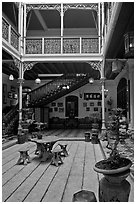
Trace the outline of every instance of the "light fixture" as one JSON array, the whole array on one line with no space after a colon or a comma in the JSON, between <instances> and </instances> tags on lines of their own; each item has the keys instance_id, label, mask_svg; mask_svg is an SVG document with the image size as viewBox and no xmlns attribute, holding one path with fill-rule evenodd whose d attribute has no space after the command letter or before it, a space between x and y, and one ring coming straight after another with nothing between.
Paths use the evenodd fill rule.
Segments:
<instances>
[{"instance_id":1,"label":"light fixture","mask_svg":"<svg viewBox=\"0 0 136 204\"><path fill-rule=\"evenodd\" d=\"M89 83L92 84L94 83L94 79L93 78L89 78Z\"/></svg>"},{"instance_id":2,"label":"light fixture","mask_svg":"<svg viewBox=\"0 0 136 204\"><path fill-rule=\"evenodd\" d=\"M132 30L131 32L127 32L124 36L125 51L125 57L131 57L129 58L134 57L134 33Z\"/></svg>"},{"instance_id":3,"label":"light fixture","mask_svg":"<svg viewBox=\"0 0 136 204\"><path fill-rule=\"evenodd\" d=\"M40 84L41 82L41 81L38 77L35 81L36 84Z\"/></svg>"},{"instance_id":4,"label":"light fixture","mask_svg":"<svg viewBox=\"0 0 136 204\"><path fill-rule=\"evenodd\" d=\"M14 80L14 76L12 74L9 76L9 80L12 81Z\"/></svg>"},{"instance_id":5,"label":"light fixture","mask_svg":"<svg viewBox=\"0 0 136 204\"><path fill-rule=\"evenodd\" d=\"M104 89L104 93L105 99L107 97L108 93L108 89Z\"/></svg>"}]
</instances>

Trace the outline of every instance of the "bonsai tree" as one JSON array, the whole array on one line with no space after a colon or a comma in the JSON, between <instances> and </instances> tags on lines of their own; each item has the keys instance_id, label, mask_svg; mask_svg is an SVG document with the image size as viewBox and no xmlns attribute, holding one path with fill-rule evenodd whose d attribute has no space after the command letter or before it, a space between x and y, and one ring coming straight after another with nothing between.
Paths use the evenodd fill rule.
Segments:
<instances>
[{"instance_id":1,"label":"bonsai tree","mask_svg":"<svg viewBox=\"0 0 136 204\"><path fill-rule=\"evenodd\" d=\"M115 108L117 109L112 109L113 113L110 117L110 119L108 123L107 132L107 138L108 142L106 147L111 150L109 157L110 158L105 159L101 161L96 164L96 167L108 170L112 169L116 169L120 167L126 166L130 161L125 158L122 157L121 158L117 148L117 147L120 141L119 132L120 123L120 119L122 115L123 109L119 108Z\"/></svg>"}]
</instances>

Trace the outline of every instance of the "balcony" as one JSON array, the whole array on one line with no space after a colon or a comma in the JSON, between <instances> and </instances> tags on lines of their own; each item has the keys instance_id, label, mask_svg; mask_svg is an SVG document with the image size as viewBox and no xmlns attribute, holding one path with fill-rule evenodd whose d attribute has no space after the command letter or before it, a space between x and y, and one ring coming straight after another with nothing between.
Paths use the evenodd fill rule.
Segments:
<instances>
[{"instance_id":1,"label":"balcony","mask_svg":"<svg viewBox=\"0 0 136 204\"><path fill-rule=\"evenodd\" d=\"M99 41L98 37L54 37L48 38L41 37L37 38L26 38L25 43L25 54L33 55L36 54L36 55L39 54L45 55L46 54L87 54L85 53L92 54L99 53Z\"/></svg>"},{"instance_id":2,"label":"balcony","mask_svg":"<svg viewBox=\"0 0 136 204\"><path fill-rule=\"evenodd\" d=\"M19 40L20 36L14 28L10 25L6 19L2 17L2 38L8 43L12 46L12 48L16 50L17 51L19 51Z\"/></svg>"}]
</instances>

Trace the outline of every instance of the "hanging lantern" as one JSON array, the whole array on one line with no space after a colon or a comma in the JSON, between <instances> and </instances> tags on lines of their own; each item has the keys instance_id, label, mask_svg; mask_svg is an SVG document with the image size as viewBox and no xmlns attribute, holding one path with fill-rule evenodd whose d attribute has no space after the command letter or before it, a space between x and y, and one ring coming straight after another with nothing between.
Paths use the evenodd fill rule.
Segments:
<instances>
[{"instance_id":1,"label":"hanging lantern","mask_svg":"<svg viewBox=\"0 0 136 204\"><path fill-rule=\"evenodd\" d=\"M134 57L134 33L132 30L131 32L127 32L124 36L124 40L125 50L125 57L131 57L129 58Z\"/></svg>"},{"instance_id":2,"label":"hanging lantern","mask_svg":"<svg viewBox=\"0 0 136 204\"><path fill-rule=\"evenodd\" d=\"M89 78L89 83L92 84L94 83L94 79L93 78Z\"/></svg>"},{"instance_id":3,"label":"hanging lantern","mask_svg":"<svg viewBox=\"0 0 136 204\"><path fill-rule=\"evenodd\" d=\"M12 81L14 80L14 76L12 74L9 76L9 80Z\"/></svg>"},{"instance_id":4,"label":"hanging lantern","mask_svg":"<svg viewBox=\"0 0 136 204\"><path fill-rule=\"evenodd\" d=\"M41 81L38 77L35 81L36 84L40 84L41 82Z\"/></svg>"}]
</instances>

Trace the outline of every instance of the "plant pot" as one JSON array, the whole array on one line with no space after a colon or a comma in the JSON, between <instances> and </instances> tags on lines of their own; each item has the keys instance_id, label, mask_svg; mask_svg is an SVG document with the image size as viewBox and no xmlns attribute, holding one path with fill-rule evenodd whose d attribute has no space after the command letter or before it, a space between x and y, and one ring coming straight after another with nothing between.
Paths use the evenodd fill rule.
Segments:
<instances>
[{"instance_id":1,"label":"plant pot","mask_svg":"<svg viewBox=\"0 0 136 204\"><path fill-rule=\"evenodd\" d=\"M26 135L23 133L21 133L21 134L17 136L18 140L18 143L21 144L25 143L26 139Z\"/></svg>"},{"instance_id":2,"label":"plant pot","mask_svg":"<svg viewBox=\"0 0 136 204\"><path fill-rule=\"evenodd\" d=\"M100 180L99 185L99 201L102 202L128 202L130 190L130 185L128 181L126 179L130 172L130 167L132 164L132 163L129 159L123 158L126 162L126 165L122 167L114 169L101 169L96 166L99 165L103 160L99 162L97 162L94 168L95 171L99 173L101 173L105 176Z\"/></svg>"},{"instance_id":3,"label":"plant pot","mask_svg":"<svg viewBox=\"0 0 136 204\"><path fill-rule=\"evenodd\" d=\"M90 132L86 132L85 135L85 142L90 142Z\"/></svg>"},{"instance_id":4,"label":"plant pot","mask_svg":"<svg viewBox=\"0 0 136 204\"><path fill-rule=\"evenodd\" d=\"M92 133L91 140L92 144L98 144L99 143L98 134L99 133Z\"/></svg>"}]
</instances>

